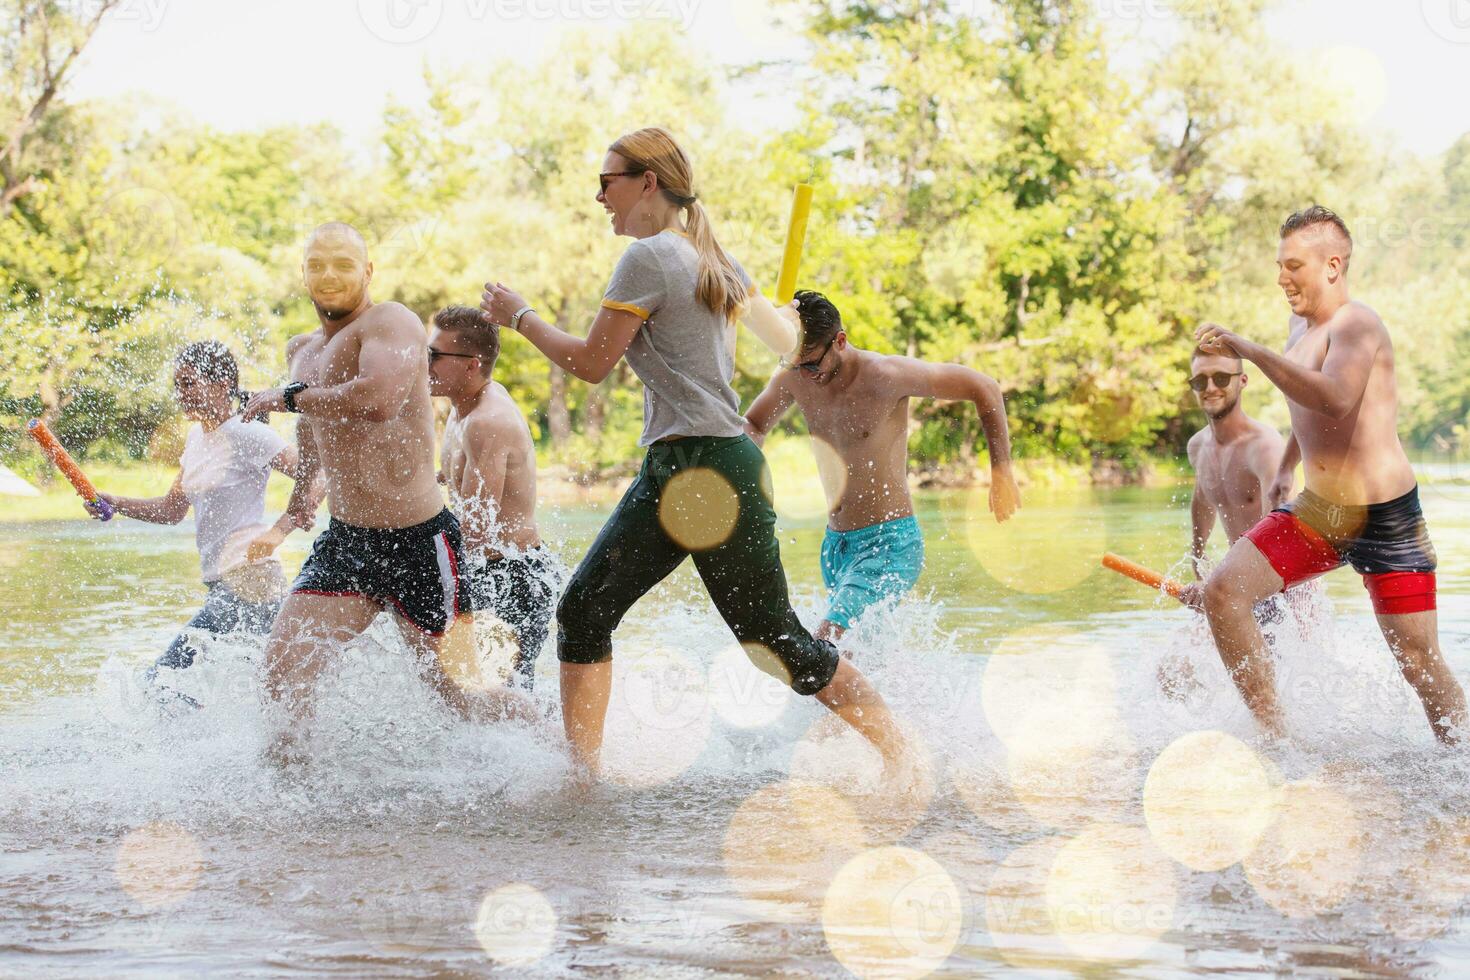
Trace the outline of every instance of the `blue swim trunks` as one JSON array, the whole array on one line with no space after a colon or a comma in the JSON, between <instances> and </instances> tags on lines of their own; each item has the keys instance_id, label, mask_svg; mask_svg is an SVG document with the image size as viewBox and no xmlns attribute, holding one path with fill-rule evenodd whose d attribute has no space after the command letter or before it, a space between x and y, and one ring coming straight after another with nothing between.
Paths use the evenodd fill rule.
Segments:
<instances>
[{"instance_id":1,"label":"blue swim trunks","mask_svg":"<svg viewBox=\"0 0 1470 980\"><path fill-rule=\"evenodd\" d=\"M916 584L924 564L924 546L918 522L913 515L846 532L827 529L821 549L821 564L824 582L829 592L829 607L824 618L845 630L869 608L882 602L898 600Z\"/></svg>"}]
</instances>

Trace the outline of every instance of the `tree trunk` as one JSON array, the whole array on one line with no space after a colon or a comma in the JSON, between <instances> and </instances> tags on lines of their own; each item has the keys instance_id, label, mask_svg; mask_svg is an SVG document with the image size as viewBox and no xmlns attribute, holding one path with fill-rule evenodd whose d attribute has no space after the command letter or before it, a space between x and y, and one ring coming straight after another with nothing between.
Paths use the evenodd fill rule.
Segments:
<instances>
[{"instance_id":1,"label":"tree trunk","mask_svg":"<svg viewBox=\"0 0 1470 980\"><path fill-rule=\"evenodd\" d=\"M571 432L570 413L567 401L567 380L565 371L554 364L549 365L549 392L547 413L548 431L553 449L563 447Z\"/></svg>"},{"instance_id":2,"label":"tree trunk","mask_svg":"<svg viewBox=\"0 0 1470 980\"><path fill-rule=\"evenodd\" d=\"M605 422L607 403L608 398L607 393L612 379L608 379L593 388L589 394L585 408L585 430L589 438L595 442L601 438Z\"/></svg>"}]
</instances>

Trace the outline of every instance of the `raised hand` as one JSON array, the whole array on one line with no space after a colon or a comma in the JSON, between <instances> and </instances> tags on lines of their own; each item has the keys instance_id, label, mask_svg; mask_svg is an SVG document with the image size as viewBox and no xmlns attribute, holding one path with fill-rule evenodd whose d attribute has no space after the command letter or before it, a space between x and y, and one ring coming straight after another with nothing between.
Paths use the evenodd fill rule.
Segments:
<instances>
[{"instance_id":1,"label":"raised hand","mask_svg":"<svg viewBox=\"0 0 1470 980\"><path fill-rule=\"evenodd\" d=\"M485 312L492 322L502 326L508 325L515 313L527 305L523 297L503 284L497 283L485 283L480 309Z\"/></svg>"},{"instance_id":2,"label":"raised hand","mask_svg":"<svg viewBox=\"0 0 1470 980\"><path fill-rule=\"evenodd\" d=\"M283 388L274 388L254 394L250 398L241 414L242 421L248 422L264 418L273 412L282 412L286 411Z\"/></svg>"},{"instance_id":3,"label":"raised hand","mask_svg":"<svg viewBox=\"0 0 1470 980\"><path fill-rule=\"evenodd\" d=\"M1003 523L1010 518L1021 505L1020 491L1016 483L1010 466L993 467L989 498L989 506L998 523Z\"/></svg>"}]
</instances>

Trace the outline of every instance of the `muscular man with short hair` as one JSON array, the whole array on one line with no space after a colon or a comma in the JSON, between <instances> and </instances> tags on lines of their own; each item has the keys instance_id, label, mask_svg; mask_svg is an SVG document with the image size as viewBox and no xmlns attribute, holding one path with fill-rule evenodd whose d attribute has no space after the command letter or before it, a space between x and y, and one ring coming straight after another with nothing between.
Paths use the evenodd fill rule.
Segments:
<instances>
[{"instance_id":1,"label":"muscular man with short hair","mask_svg":"<svg viewBox=\"0 0 1470 980\"><path fill-rule=\"evenodd\" d=\"M1313 207L1290 216L1279 231L1278 280L1292 311L1285 354L1278 354L1211 323L1197 329L1197 345L1205 351L1239 357L1256 365L1288 398L1293 428L1277 482L1289 480L1299 457L1305 468L1305 491L1284 507L1271 513L1239 539L1206 584L1204 604L1216 644L1247 705L1269 734L1285 733L1270 663L1251 609L1256 602L1294 584L1350 563L1364 578L1380 626L1404 677L1419 697L1436 737L1451 742L1467 723L1465 695L1439 650L1436 607L1436 560L1420 508L1415 477L1397 434L1397 396L1393 346L1385 325L1372 309L1350 299L1347 280L1353 241L1344 221L1325 207Z\"/></svg>"},{"instance_id":2,"label":"muscular man with short hair","mask_svg":"<svg viewBox=\"0 0 1470 980\"><path fill-rule=\"evenodd\" d=\"M303 416L297 428L302 470L287 510L309 523L307 491L319 471L325 474L331 524L317 539L277 619L266 650L269 694L285 702L294 724L272 745L271 754L278 762L298 761L293 745L310 700L305 696L330 654L364 631L381 610L391 606L428 682L450 706L466 717L500 717L521 707L515 701L473 697L450 681L438 661L439 641L456 616L461 544L458 522L445 507L436 479L433 457L435 439L424 324L400 303L375 304L368 293L373 271L363 236L349 225L335 221L315 229L306 244L301 271L321 325L315 331L291 338L287 346L291 384L252 396L243 414L247 420L286 410Z\"/></svg>"},{"instance_id":3,"label":"muscular man with short hair","mask_svg":"<svg viewBox=\"0 0 1470 980\"><path fill-rule=\"evenodd\" d=\"M1011 469L1009 437L1003 395L993 378L959 365L934 363L862 350L849 343L838 309L820 292L798 292L797 309L803 328L801 347L786 370L779 371L746 412L746 432L759 443L793 404L801 407L811 434L829 445L841 460L840 487L829 487L829 523L822 549L822 573L830 595L829 607L815 636L836 642L869 607L901 597L916 583L923 564L923 546L907 484L909 400L914 397L974 402L979 412L989 449L991 473L990 507L998 523L1007 520L1021 503Z\"/></svg>"}]
</instances>

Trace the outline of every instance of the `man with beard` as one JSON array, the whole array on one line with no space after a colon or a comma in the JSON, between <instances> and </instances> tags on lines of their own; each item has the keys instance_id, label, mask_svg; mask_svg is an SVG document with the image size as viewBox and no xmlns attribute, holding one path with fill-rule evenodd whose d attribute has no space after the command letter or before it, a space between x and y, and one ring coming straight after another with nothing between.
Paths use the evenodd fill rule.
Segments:
<instances>
[{"instance_id":1,"label":"man with beard","mask_svg":"<svg viewBox=\"0 0 1470 980\"><path fill-rule=\"evenodd\" d=\"M1191 506L1192 530L1192 557L1198 578L1207 543L1218 520L1222 524L1231 545L1287 496L1291 489L1291 470L1285 474L1285 482L1277 483L1286 443L1273 428L1246 415L1241 402L1241 391L1250 383L1239 358L1196 350L1191 360L1190 386L1209 423L1189 440L1187 453L1197 476ZM1182 598L1187 604L1199 607L1203 598L1203 583L1190 586Z\"/></svg>"},{"instance_id":2,"label":"man with beard","mask_svg":"<svg viewBox=\"0 0 1470 980\"><path fill-rule=\"evenodd\" d=\"M1011 468L1009 435L1003 395L994 379L961 365L933 363L858 349L849 342L838 310L822 293L804 291L796 293L797 312L802 326L802 341L790 364L776 374L746 412L746 433L759 444L793 405L800 406L811 434L832 449L835 460L819 449L818 462L829 497L829 522L822 546L821 565L830 605L815 635L836 643L868 608L898 600L916 584L924 563L924 547L909 491L907 475L910 398L974 402L990 454L991 481L989 505L998 523L1008 520L1021 503Z\"/></svg>"},{"instance_id":3,"label":"man with beard","mask_svg":"<svg viewBox=\"0 0 1470 980\"><path fill-rule=\"evenodd\" d=\"M300 474L287 511L306 527L311 521L309 489L319 471L325 474L331 524L317 539L277 619L266 649L269 694L285 704L293 722L269 750L275 762L301 761L294 744L310 704L306 694L328 661L390 605L428 683L463 717L486 719L532 714L529 702L515 691L466 691L455 685L438 662L439 644L457 614L461 544L459 525L442 500L434 464L434 418L429 390L426 331L417 316L398 303L373 304L368 291L374 270L362 235L349 225L335 221L315 229L306 243L302 275L319 319L319 329L292 338L287 346L291 383L253 396L242 413L247 421L281 410L299 414Z\"/></svg>"}]
</instances>

